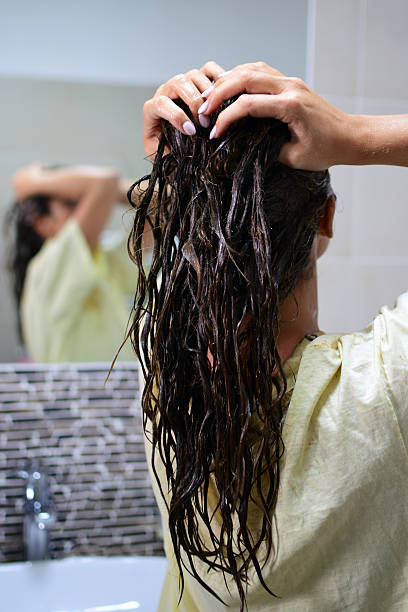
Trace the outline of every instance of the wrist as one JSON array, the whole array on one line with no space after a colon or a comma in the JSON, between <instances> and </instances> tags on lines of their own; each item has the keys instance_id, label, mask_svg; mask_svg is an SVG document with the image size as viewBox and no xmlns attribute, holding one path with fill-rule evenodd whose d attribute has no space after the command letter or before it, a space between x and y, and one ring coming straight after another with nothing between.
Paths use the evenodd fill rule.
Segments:
<instances>
[{"instance_id":1,"label":"wrist","mask_svg":"<svg viewBox=\"0 0 408 612\"><path fill-rule=\"evenodd\" d=\"M355 115L351 117L353 126L352 135L353 145L350 150L350 163L354 165L363 165L368 164L381 163L380 159L377 161L378 154L381 149L381 145L379 139L377 117L366 115Z\"/></svg>"},{"instance_id":2,"label":"wrist","mask_svg":"<svg viewBox=\"0 0 408 612\"><path fill-rule=\"evenodd\" d=\"M370 115L351 115L350 127L348 129L350 137L350 144L348 148L347 161L342 163L358 165L386 164L408 166L408 115L388 115L384 116Z\"/></svg>"},{"instance_id":3,"label":"wrist","mask_svg":"<svg viewBox=\"0 0 408 612\"><path fill-rule=\"evenodd\" d=\"M360 165L368 163L367 160L369 158L374 147L372 132L372 127L369 120L370 116L360 115L354 115L342 113L342 118L339 124L339 141L337 146L336 159L336 165Z\"/></svg>"}]
</instances>

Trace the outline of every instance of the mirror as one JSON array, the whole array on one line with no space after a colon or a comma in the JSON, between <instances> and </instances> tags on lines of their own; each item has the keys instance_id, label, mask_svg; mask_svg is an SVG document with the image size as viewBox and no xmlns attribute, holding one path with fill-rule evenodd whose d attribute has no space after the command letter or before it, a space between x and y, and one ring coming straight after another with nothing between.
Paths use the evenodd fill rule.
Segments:
<instances>
[{"instance_id":1,"label":"mirror","mask_svg":"<svg viewBox=\"0 0 408 612\"><path fill-rule=\"evenodd\" d=\"M48 165L71 166L81 164L113 167L123 178L136 179L149 172L149 162L145 160L141 136L143 103L152 96L158 84L175 74L200 65L213 58L227 69L238 63L262 59L291 75L306 77L307 18L308 0L290 0L284 3L274 0L260 0L239 6L231 0L221 3L211 0L203 7L197 4L187 5L180 0L169 3L163 0L141 5L130 0L78 3L59 5L46 1L37 6L26 0L17 4L8 3L4 8L1 42L4 48L0 56L1 115L0 170L1 223L3 228L5 213L14 198L9 178L19 169L35 161ZM32 358L18 337L16 308L5 269L5 260L11 255L3 250L0 263L1 300L0 307L0 361L9 362ZM47 360L95 360L96 352L83 350L64 357L64 352L47 353ZM123 207L115 206L106 230L123 233ZM85 338L82 331L84 347L99 338L96 328ZM30 327L36 328L35 316L31 314ZM123 296L129 309L131 295ZM101 353L99 360L109 360L109 356ZM103 238L109 243L109 233Z\"/></svg>"}]
</instances>

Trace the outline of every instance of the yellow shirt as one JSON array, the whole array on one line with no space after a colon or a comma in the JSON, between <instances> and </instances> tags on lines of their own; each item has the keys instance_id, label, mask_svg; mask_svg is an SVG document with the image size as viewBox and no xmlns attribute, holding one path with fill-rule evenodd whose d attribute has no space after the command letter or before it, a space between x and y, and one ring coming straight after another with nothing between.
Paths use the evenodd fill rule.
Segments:
<instances>
[{"instance_id":1,"label":"yellow shirt","mask_svg":"<svg viewBox=\"0 0 408 612\"><path fill-rule=\"evenodd\" d=\"M264 612L391 612L408 610L408 461L407 448L408 424L408 292L399 298L395 309L383 308L370 327L360 332L340 335L324 334L311 342L304 340L285 364L288 385L293 391L283 427L284 454L281 463L281 480L276 511L276 527L273 531L275 544L278 529L278 551L275 563L269 560L262 572L267 584L281 599L275 599L264 590L253 571L247 599L249 611ZM162 515L168 566L159 607L159 612L237 612L240 608L236 589L229 579L230 595L219 572L209 571L200 561L195 564L200 577L220 595L228 607L220 603L184 570L185 590L178 608L178 572L167 527L168 515L155 480L151 477ZM162 483L166 482L162 464L156 464ZM252 507L252 524L257 525L257 511ZM151 446L146 442L148 455Z\"/></svg>"},{"instance_id":2,"label":"yellow shirt","mask_svg":"<svg viewBox=\"0 0 408 612\"><path fill-rule=\"evenodd\" d=\"M120 240L106 247L100 246L93 254L76 220L71 218L55 238L47 240L28 266L20 309L24 341L31 357L39 362L102 361L112 361L124 338L131 308L130 295L134 296L137 277L136 266L131 262L127 253L126 241ZM119 354L119 360L134 360L136 356L128 340Z\"/></svg>"}]
</instances>

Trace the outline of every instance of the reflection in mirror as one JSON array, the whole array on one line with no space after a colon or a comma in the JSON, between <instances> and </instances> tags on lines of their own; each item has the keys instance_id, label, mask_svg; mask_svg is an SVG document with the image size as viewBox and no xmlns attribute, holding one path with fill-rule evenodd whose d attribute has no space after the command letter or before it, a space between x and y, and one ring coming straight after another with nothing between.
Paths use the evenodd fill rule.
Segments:
<instances>
[{"instance_id":1,"label":"reflection in mirror","mask_svg":"<svg viewBox=\"0 0 408 612\"><path fill-rule=\"evenodd\" d=\"M120 191L103 195L101 188L92 213L84 176L68 185L55 179L84 166L113 169L121 186L123 179L138 179L149 171L142 144L142 106L159 84L171 76L214 59L227 69L240 62L266 60L287 74L305 77L308 0L271 0L241 5L238 12L234 0L221 3L210 0L206 6L207 15L217 17L203 20L202 7L193 3L187 11L181 0L168 3L163 0L141 6L129 0L124 0L120 7L112 0L103 3L103 9L95 2L65 4L63 8L48 2L35 6L25 1L4 6L4 28L0 42L5 47L0 56L1 115L0 172L1 227L6 213L17 199L25 201L23 206L15 207L12 223L16 227L17 220L39 232L38 237L24 244L24 255L14 247L12 227L7 228L7 252L3 249L0 262L0 330L1 334L0 361L42 360L112 360L123 339L131 295L136 282L120 284L119 280L128 275L117 258L113 265L111 256L117 247L125 257L126 232L132 221L116 203L124 195ZM37 164L36 188L21 194L11 182L12 176L33 163ZM5 263L12 260L19 272L13 286L7 277ZM38 249L43 239L44 244L29 265L29 247ZM55 227L63 220L62 236L54 236ZM123 347L121 359L130 358L130 347ZM89 226L98 226L98 242ZM108 222L107 210L110 205L112 213ZM43 299L33 306L36 295ZM90 206L86 215L82 205Z\"/></svg>"},{"instance_id":2,"label":"reflection in mirror","mask_svg":"<svg viewBox=\"0 0 408 612\"><path fill-rule=\"evenodd\" d=\"M109 361L113 359L123 341L136 282L134 267L127 254L127 237L133 213L127 201L126 193L135 176L141 176L147 169L140 142L125 138L125 134L133 132L134 114L140 112L143 100L153 92L150 88L138 88L134 91L128 86L88 85L81 83L35 82L19 79L7 79L7 95L31 97L31 114L37 119L30 127L23 112L17 119L19 124L24 126L23 133L16 132L17 146L23 148L26 139L31 143L38 143L38 148L30 154L19 152L13 156L14 167L6 178L10 186L8 209L3 222L6 232L7 250L2 268L2 284L9 289L5 299L9 316L3 360L26 359L43 362L80 361ZM120 351L119 360L134 359L131 345L128 341ZM116 124L112 116L114 108L120 113L121 120ZM64 109L64 122L60 122L58 109ZM69 95L72 104L67 108L65 101ZM90 159L93 165L85 164Z\"/></svg>"},{"instance_id":3,"label":"reflection in mirror","mask_svg":"<svg viewBox=\"0 0 408 612\"><path fill-rule=\"evenodd\" d=\"M134 266L128 255L125 227L107 234L106 228L113 209L117 203L128 206L127 193L133 181L121 178L115 169L101 166L78 166L49 168L34 163L17 171L11 179L16 199L9 210L7 221L11 239L9 245L9 270L13 286L20 337L31 359L41 362L108 361L118 350L124 338L136 277ZM133 356L132 344L126 340L119 353L119 359L131 360Z\"/></svg>"}]
</instances>

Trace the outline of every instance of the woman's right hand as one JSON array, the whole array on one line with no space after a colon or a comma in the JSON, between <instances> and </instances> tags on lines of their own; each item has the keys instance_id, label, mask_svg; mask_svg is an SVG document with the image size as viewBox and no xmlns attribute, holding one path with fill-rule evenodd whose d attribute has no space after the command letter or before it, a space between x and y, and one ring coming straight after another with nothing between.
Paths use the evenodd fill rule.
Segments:
<instances>
[{"instance_id":1,"label":"woman's right hand","mask_svg":"<svg viewBox=\"0 0 408 612\"><path fill-rule=\"evenodd\" d=\"M353 153L353 132L357 117L343 113L325 100L312 90L300 79L287 77L275 69L262 62L244 64L236 67L219 77L206 97L208 104L204 111L205 117L216 111L223 101L240 94L237 100L220 113L210 138L221 137L232 123L246 116L275 118L288 124L291 134L291 140L282 147L279 159L282 163L295 168L310 170L322 170L336 164L350 163Z\"/></svg>"}]
</instances>

